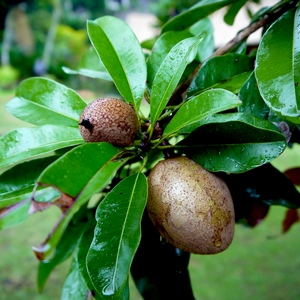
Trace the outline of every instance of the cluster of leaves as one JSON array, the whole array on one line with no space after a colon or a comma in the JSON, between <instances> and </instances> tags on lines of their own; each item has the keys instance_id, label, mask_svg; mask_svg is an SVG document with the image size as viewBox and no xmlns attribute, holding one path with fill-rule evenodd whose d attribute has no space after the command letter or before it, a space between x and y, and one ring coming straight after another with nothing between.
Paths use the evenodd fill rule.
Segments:
<instances>
[{"instance_id":1,"label":"cluster of leaves","mask_svg":"<svg viewBox=\"0 0 300 300\"><path fill-rule=\"evenodd\" d=\"M247 53L246 36L220 55L213 54L213 30L207 15L231 3L227 15L233 19L244 1L216 0L200 2L167 22L151 48L143 50L149 43L140 44L131 29L120 19L108 15L87 23L87 31L93 47L86 53L78 70L65 69L65 72L113 81L123 99L134 106L140 121L140 130L134 145L127 148L118 148L108 143L85 143L79 133L78 126L79 117L86 104L76 92L54 81L44 78L31 78L19 83L15 97L5 106L12 115L35 126L17 129L0 137L0 166L3 170L0 182L0 229L20 223L31 213L44 210L53 204L61 208L61 217L44 242L32 249L40 260L38 275L38 287L42 290L51 271L61 262L73 255L71 270L65 282L62 299L85 299L91 295L96 298L129 299L128 277L130 269L140 291L148 299L159 299L174 292L175 297L183 293L185 299L192 299L187 270L188 254L161 242L158 233L152 229L145 209L147 198L147 174L158 160L174 155L186 155L211 172L218 172L227 182L235 202L236 220L255 226L258 219L265 216L270 205L280 204L293 209L300 207L300 196L292 182L269 163L283 152L288 144L299 143L300 118L299 61L300 11L297 7L297 1L283 1L273 7L264 9L253 17L253 22L243 33L264 20L265 30L257 51ZM289 171L291 179L299 177L299 168ZM172 288L166 284L167 278L173 282ZM291 213L289 220L297 218Z\"/></svg>"}]
</instances>

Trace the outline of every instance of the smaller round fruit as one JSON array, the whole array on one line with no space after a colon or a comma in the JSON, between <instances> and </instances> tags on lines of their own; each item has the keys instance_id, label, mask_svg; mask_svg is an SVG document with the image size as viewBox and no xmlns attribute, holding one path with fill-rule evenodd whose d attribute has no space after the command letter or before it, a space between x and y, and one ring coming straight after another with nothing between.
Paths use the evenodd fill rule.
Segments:
<instances>
[{"instance_id":1,"label":"smaller round fruit","mask_svg":"<svg viewBox=\"0 0 300 300\"><path fill-rule=\"evenodd\" d=\"M79 129L83 139L87 142L108 142L116 146L127 147L132 145L138 131L139 125L137 116L133 107L121 100L113 98L99 98L88 104L81 114L79 122Z\"/></svg>"}]
</instances>

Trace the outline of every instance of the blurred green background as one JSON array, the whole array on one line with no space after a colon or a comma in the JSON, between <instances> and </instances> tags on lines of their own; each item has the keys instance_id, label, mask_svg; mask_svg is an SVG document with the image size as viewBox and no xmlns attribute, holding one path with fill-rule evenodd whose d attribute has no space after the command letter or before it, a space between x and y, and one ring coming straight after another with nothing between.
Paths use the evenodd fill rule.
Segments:
<instances>
[{"instance_id":1,"label":"blurred green background","mask_svg":"<svg viewBox=\"0 0 300 300\"><path fill-rule=\"evenodd\" d=\"M82 55L89 47L85 26L86 19L91 19L106 14L123 16L130 11L154 12L160 21L164 22L173 14L196 2L192 1L165 0L161 1L90 1L70 0L66 1L50 0L31 0L15 6L19 1L1 1L2 26L0 30L1 54L0 77L0 135L18 127L28 126L28 124L16 119L5 111L5 103L13 97L15 89L19 81L31 76L47 76L78 90L88 102L100 94L115 93L112 84L80 76L71 76L64 73L61 66L76 68ZM280 232L286 209L281 207L272 207L266 219L259 225L252 229L237 225L234 241L230 248L221 254L210 256L200 256L192 255L189 269L196 299L215 300L292 300L300 299L300 223L295 224L285 235ZM23 224L0 232L0 299L5 300L12 299L16 300L20 299L45 300L59 299L64 280L69 270L70 260L58 267L51 276L42 295L37 292L36 278L38 262L30 248L43 241L58 218L60 211L54 207L50 210L30 216ZM283 171L300 163L300 148L287 149L283 155L274 161L274 165ZM142 299L131 281L131 299L138 300ZM54 26L55 32L51 42L51 30ZM9 15L3 14L9 10Z\"/></svg>"}]
</instances>

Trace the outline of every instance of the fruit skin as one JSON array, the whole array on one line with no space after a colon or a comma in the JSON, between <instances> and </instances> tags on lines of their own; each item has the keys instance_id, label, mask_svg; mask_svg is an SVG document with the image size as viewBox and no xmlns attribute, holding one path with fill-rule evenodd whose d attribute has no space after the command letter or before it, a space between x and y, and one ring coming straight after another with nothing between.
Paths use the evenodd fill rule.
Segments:
<instances>
[{"instance_id":1,"label":"fruit skin","mask_svg":"<svg viewBox=\"0 0 300 300\"><path fill-rule=\"evenodd\" d=\"M87 142L108 142L116 146L127 147L132 145L139 128L139 123L138 118L132 106L119 99L113 98L99 98L88 104L81 114L79 122L79 129L83 139Z\"/></svg>"},{"instance_id":2,"label":"fruit skin","mask_svg":"<svg viewBox=\"0 0 300 300\"><path fill-rule=\"evenodd\" d=\"M186 157L177 157L160 161L151 171L148 178L148 198L147 207L150 218L162 236L171 244L180 249L191 253L200 254L215 254L223 251L228 248L232 241L234 234L234 228L235 224L233 204L229 189L223 180L209 172L193 161Z\"/></svg>"}]
</instances>

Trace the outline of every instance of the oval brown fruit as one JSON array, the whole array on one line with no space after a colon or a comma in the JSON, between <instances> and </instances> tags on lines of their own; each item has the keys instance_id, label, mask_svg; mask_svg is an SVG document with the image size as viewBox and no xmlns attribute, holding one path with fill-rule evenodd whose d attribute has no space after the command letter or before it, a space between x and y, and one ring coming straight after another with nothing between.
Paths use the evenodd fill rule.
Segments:
<instances>
[{"instance_id":1,"label":"oval brown fruit","mask_svg":"<svg viewBox=\"0 0 300 300\"><path fill-rule=\"evenodd\" d=\"M233 239L235 222L234 215L234 209L231 194L225 182L215 175L202 168L200 165L186 157L177 157L161 161L152 169L148 178L149 191L147 206L150 218L162 236L171 244L180 249L191 253L202 254L213 254L221 252L229 247Z\"/></svg>"},{"instance_id":2,"label":"oval brown fruit","mask_svg":"<svg viewBox=\"0 0 300 300\"><path fill-rule=\"evenodd\" d=\"M79 122L79 129L83 139L87 142L108 142L116 146L127 147L132 145L138 131L139 125L137 116L133 107L121 100L113 98L99 98L88 104L81 114Z\"/></svg>"}]
</instances>

